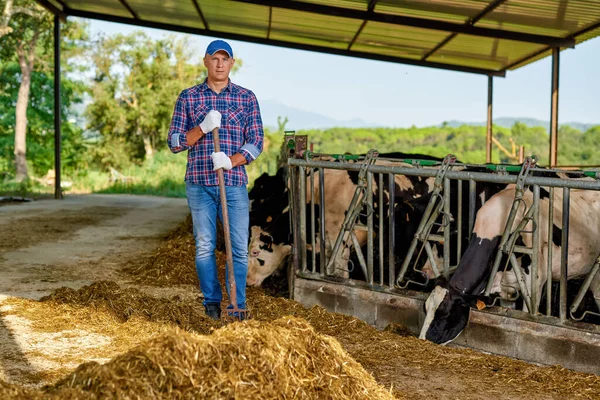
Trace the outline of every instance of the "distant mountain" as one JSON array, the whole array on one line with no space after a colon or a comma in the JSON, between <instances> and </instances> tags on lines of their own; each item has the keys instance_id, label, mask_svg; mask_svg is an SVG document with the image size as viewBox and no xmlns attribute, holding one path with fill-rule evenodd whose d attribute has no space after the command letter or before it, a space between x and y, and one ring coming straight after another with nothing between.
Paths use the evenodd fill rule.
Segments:
<instances>
[{"instance_id":1,"label":"distant mountain","mask_svg":"<svg viewBox=\"0 0 600 400\"><path fill-rule=\"evenodd\" d=\"M324 129L334 127L347 127L351 128L374 127L378 125L357 118L349 120L338 120L318 113L302 110L288 106L273 100L263 100L259 99L259 104L264 125L273 128L277 128L277 120L278 116L287 117L288 121L285 128L289 130L312 129Z\"/></svg>"},{"instance_id":2,"label":"distant mountain","mask_svg":"<svg viewBox=\"0 0 600 400\"><path fill-rule=\"evenodd\" d=\"M510 128L517 122L521 122L528 126L543 126L548 132L550 128L550 122L532 118L523 117L519 118L515 117L500 117L493 120L494 124L503 127ZM586 131L590 128L600 124L590 124L575 122L565 122L558 125L567 125L582 132ZM451 121L447 121L448 126L457 127L463 125L484 126L488 123L484 122L466 122L453 120Z\"/></svg>"}]
</instances>

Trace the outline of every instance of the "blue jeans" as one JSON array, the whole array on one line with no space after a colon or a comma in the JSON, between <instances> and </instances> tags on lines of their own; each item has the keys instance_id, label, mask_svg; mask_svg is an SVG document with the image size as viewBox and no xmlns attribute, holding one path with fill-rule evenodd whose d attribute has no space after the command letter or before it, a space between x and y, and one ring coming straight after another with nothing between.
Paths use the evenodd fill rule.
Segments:
<instances>
[{"instance_id":1,"label":"blue jeans","mask_svg":"<svg viewBox=\"0 0 600 400\"><path fill-rule=\"evenodd\" d=\"M222 292L220 283L218 279L215 253L217 234L216 220L217 216L223 222L219 186L205 186L186 183L186 191L188 203L192 217L196 251L195 262L201 290L204 296L203 304L212 303L220 303L222 299ZM227 207L229 220L235 281L237 289L236 298L239 308L245 309L246 299L246 282L248 266L249 201L246 186L226 186ZM226 288L229 296L229 278L227 269L226 276Z\"/></svg>"}]
</instances>

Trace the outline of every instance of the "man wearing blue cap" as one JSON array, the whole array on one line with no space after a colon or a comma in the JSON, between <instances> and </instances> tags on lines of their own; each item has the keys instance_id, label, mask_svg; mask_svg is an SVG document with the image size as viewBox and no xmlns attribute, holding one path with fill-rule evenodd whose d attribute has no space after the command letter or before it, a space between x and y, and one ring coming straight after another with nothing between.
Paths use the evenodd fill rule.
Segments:
<instances>
[{"instance_id":1,"label":"man wearing blue cap","mask_svg":"<svg viewBox=\"0 0 600 400\"><path fill-rule=\"evenodd\" d=\"M246 187L248 180L244 165L248 164L257 158L262 151L264 134L258 102L253 92L231 82L229 75L235 61L231 46L223 40L215 40L208 45L204 58L208 76L204 82L182 91L177 100L168 135L168 146L174 154L188 149L188 158L185 178L188 203L192 216L196 249L195 264L204 298L203 303L207 315L214 319L220 319L222 294L218 278L215 253L216 243L216 215L222 220L218 182L216 170L223 167L229 218L237 302L240 309L246 309L246 289L249 216L249 201ZM219 127L221 152L214 152L212 131Z\"/></svg>"}]
</instances>

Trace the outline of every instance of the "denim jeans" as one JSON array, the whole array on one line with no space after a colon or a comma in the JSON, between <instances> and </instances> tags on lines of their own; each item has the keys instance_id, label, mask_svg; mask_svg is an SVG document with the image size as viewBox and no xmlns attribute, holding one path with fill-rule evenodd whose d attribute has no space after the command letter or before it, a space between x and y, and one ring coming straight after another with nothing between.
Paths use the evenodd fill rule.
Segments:
<instances>
[{"instance_id":1,"label":"denim jeans","mask_svg":"<svg viewBox=\"0 0 600 400\"><path fill-rule=\"evenodd\" d=\"M216 221L217 215L222 222L222 214L219 186L205 186L186 183L187 198L192 217L196 251L195 258L195 263L201 290L204 296L203 304L212 303L220 303L222 299L221 285L218 279L215 252L217 235ZM239 308L245 308L246 298L246 282L248 266L249 201L246 186L226 186L226 194L232 249L233 263L236 286L236 298ZM227 269L226 276L226 288L229 296L229 278Z\"/></svg>"}]
</instances>

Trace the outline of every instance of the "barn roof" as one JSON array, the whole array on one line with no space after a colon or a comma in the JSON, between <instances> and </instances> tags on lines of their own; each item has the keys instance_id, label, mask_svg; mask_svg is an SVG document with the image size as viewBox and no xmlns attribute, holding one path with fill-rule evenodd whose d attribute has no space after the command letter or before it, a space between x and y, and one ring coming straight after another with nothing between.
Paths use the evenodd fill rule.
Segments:
<instances>
[{"instance_id":1,"label":"barn roof","mask_svg":"<svg viewBox=\"0 0 600 400\"><path fill-rule=\"evenodd\" d=\"M549 55L553 47L567 48L600 35L600 0L293 0L36 0L55 13L175 31L333 54L498 76Z\"/></svg>"}]
</instances>

